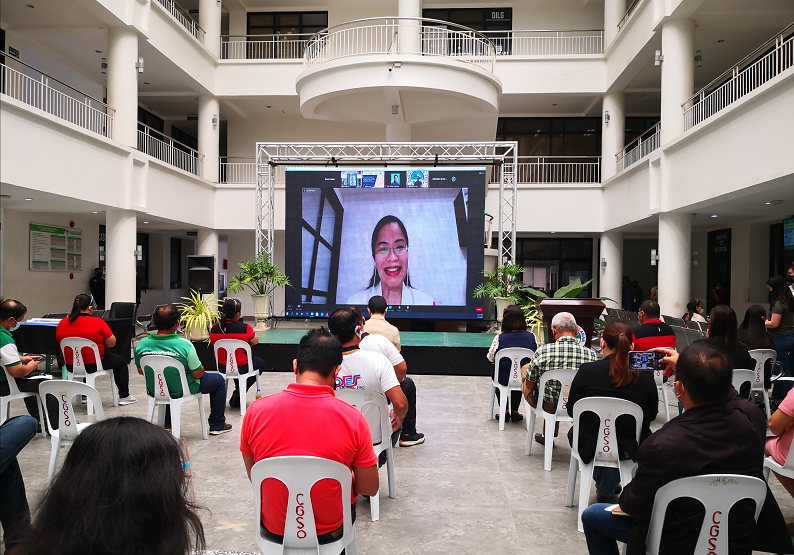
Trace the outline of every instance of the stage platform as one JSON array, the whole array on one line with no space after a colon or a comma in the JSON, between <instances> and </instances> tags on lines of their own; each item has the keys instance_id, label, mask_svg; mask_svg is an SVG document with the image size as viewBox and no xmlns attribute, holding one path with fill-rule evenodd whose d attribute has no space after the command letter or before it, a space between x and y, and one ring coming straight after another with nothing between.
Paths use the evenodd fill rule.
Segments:
<instances>
[{"instance_id":1,"label":"stage platform","mask_svg":"<svg viewBox=\"0 0 794 555\"><path fill-rule=\"evenodd\" d=\"M495 335L484 333L415 332L400 332L402 354L408 365L408 374L435 375L491 376L493 366L485 357ZM267 331L258 331L259 343L252 347L253 354L265 360L269 371L292 371L292 361L295 357L298 343L308 330L304 329L276 329ZM215 365L212 350L204 344L194 343L205 366L214 369Z\"/></svg>"}]
</instances>

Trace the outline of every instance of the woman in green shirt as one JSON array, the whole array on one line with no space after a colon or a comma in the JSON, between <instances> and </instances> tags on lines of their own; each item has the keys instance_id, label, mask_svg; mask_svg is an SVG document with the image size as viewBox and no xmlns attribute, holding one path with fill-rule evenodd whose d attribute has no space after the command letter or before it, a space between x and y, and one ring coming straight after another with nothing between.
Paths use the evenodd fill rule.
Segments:
<instances>
[{"instance_id":1,"label":"woman in green shirt","mask_svg":"<svg viewBox=\"0 0 794 555\"><path fill-rule=\"evenodd\" d=\"M771 276L767 282L767 286L770 292L770 316L765 325L773 339L778 360L784 368L783 376L791 376L790 360L789 353L794 350L794 297L784 278L780 276ZM792 382L775 382L772 397L781 402L792 387Z\"/></svg>"}]
</instances>

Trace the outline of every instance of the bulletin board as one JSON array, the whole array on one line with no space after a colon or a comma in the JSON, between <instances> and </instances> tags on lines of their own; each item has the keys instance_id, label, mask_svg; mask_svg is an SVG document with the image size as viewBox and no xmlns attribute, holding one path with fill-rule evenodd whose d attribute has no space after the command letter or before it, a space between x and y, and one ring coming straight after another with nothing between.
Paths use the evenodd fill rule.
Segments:
<instances>
[{"instance_id":1,"label":"bulletin board","mask_svg":"<svg viewBox=\"0 0 794 555\"><path fill-rule=\"evenodd\" d=\"M50 225L30 223L29 228L30 244L29 269L35 271L45 271L82 272L82 230L71 228L64 228Z\"/></svg>"}]
</instances>

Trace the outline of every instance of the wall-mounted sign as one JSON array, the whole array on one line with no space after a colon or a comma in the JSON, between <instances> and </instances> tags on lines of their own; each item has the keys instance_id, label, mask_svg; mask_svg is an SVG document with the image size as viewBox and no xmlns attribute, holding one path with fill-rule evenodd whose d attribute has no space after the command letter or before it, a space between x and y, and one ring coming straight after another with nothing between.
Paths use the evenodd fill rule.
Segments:
<instances>
[{"instance_id":1,"label":"wall-mounted sign","mask_svg":"<svg viewBox=\"0 0 794 555\"><path fill-rule=\"evenodd\" d=\"M19 50L11 46L8 46L8 54L18 59L19 59L20 55Z\"/></svg>"},{"instance_id":2,"label":"wall-mounted sign","mask_svg":"<svg viewBox=\"0 0 794 555\"><path fill-rule=\"evenodd\" d=\"M30 223L29 227L30 241L30 256L29 269L36 271L49 271L82 272L82 230L71 228L65 228L41 224Z\"/></svg>"}]
</instances>

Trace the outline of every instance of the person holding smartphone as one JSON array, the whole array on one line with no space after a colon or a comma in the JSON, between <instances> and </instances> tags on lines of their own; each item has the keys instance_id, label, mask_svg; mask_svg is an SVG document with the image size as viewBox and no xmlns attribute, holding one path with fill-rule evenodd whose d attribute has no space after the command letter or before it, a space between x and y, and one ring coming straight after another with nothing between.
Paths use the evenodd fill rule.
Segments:
<instances>
[{"instance_id":1,"label":"person holding smartphone","mask_svg":"<svg viewBox=\"0 0 794 555\"><path fill-rule=\"evenodd\" d=\"M640 444L651 435L650 424L658 415L658 397L653 372L629 369L628 358L633 346L633 332L629 325L619 322L610 322L603 331L600 344L604 359L582 364L571 385L567 408L569 416L573 416L575 404L580 400L589 397L613 397L627 400L640 406L643 411L643 421L641 427ZM586 412L581 418L579 428L579 452L585 465L594 458L600 422L597 416ZM639 446L635 438L635 423L629 415L617 418L616 429L620 458L636 460ZM597 503L607 503L619 490L620 474L617 468L595 467L593 476L597 491ZM573 445L573 427L569 431L569 443Z\"/></svg>"},{"instance_id":2,"label":"person holding smartphone","mask_svg":"<svg viewBox=\"0 0 794 555\"><path fill-rule=\"evenodd\" d=\"M10 392L6 372L13 377L20 392L33 392L37 393L41 382L50 377L31 375L37 372L38 364L42 357L36 356L20 356L11 332L17 329L25 318L28 309L21 302L9 299L0 303L0 364L4 367L0 369L0 395L7 396ZM58 400L50 394L46 399L51 429L58 429L58 417L59 411ZM27 397L23 399L30 415L40 421L37 398L33 397Z\"/></svg>"}]
</instances>

